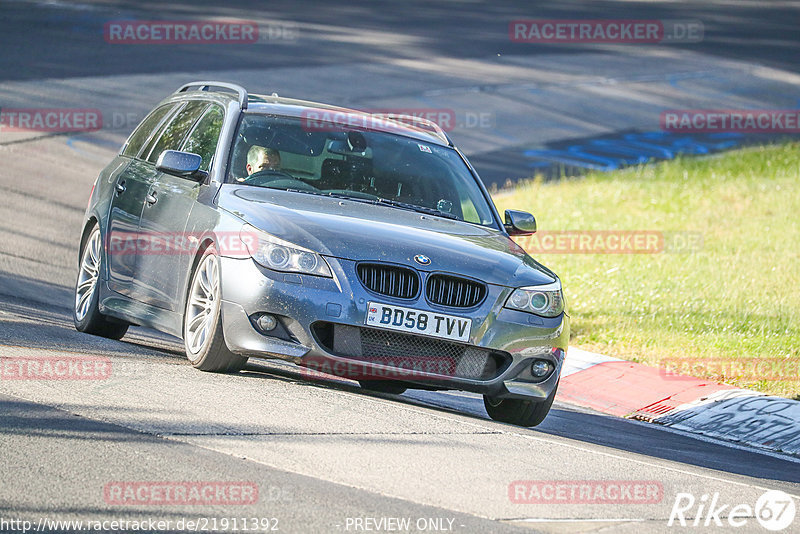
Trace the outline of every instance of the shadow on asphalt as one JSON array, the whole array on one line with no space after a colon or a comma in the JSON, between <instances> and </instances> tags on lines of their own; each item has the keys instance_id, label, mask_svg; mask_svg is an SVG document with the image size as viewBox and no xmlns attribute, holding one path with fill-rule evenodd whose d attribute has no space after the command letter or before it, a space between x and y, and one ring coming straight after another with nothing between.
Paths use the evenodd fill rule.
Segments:
<instances>
[{"instance_id":1,"label":"shadow on asphalt","mask_svg":"<svg viewBox=\"0 0 800 534\"><path fill-rule=\"evenodd\" d=\"M9 397L0 394L0 435L9 434L32 437L44 437L85 441L103 441L114 442L137 441L151 441L159 439L152 435L133 431L127 428L68 413L70 406L59 406L59 412L55 413L51 407L44 405L22 400L13 400Z\"/></svg>"},{"instance_id":2,"label":"shadow on asphalt","mask_svg":"<svg viewBox=\"0 0 800 534\"><path fill-rule=\"evenodd\" d=\"M760 454L755 451L732 448L672 432L667 431L662 428L602 414L579 411L557 403L551 411L547 419L538 427L531 429L502 424L502 431L551 435L660 459L683 463L727 473L794 483L800 483L800 473L796 463ZM302 368L282 367L269 363L264 366L250 363L243 375L253 378L279 378L300 381L311 387L328 388L381 398L446 413L470 417L482 421L488 421L481 396L475 395L461 395L455 397L446 393L426 392L424 401L407 395L395 395L372 392L363 389L354 382L336 378L326 379L304 377Z\"/></svg>"},{"instance_id":3,"label":"shadow on asphalt","mask_svg":"<svg viewBox=\"0 0 800 534\"><path fill-rule=\"evenodd\" d=\"M800 69L796 55L800 34L796 31L797 7L788 2L652 2L567 0L559 2L521 0L487 3L460 3L456 9L449 3L433 3L421 0L383 4L379 10L369 0L354 0L343 6L338 3L321 3L310 0L278 0L253 10L251 4L242 0L218 3L183 0L168 3L111 1L85 9L65 9L44 3L4 3L0 12L0 49L9 52L0 56L0 80L14 80L90 76L106 76L187 71L187 67L206 70L261 69L362 62L389 62L403 58L437 56L481 59L506 55L571 54L615 50L592 43L548 44L514 43L509 36L509 22L518 19L653 19L703 22L704 32L702 42L672 43L670 48L765 64L796 72ZM188 18L252 20L264 28L286 26L296 28L296 39L276 39L259 45L221 44L214 46L172 45L154 53L153 46L132 46L105 43L103 30L105 23L122 19L157 20L184 20Z\"/></svg>"},{"instance_id":4,"label":"shadow on asphalt","mask_svg":"<svg viewBox=\"0 0 800 534\"><path fill-rule=\"evenodd\" d=\"M795 463L763 455L753 451L732 448L667 431L660 428L605 415L569 409L557 403L543 424L532 430L505 424L497 427L497 431L551 435L660 459L683 463L733 474L800 484L800 474ZM143 365L155 355L162 364L166 360L187 366L180 342L173 338L143 329L134 329L120 342L80 333L74 330L69 309L58 304L26 301L18 298L2 296L0 303L0 344L113 356L131 359L139 355L150 357L141 360ZM311 376L301 368L289 364L252 360L241 374L241 379L292 381L310 387L328 388L360 395L373 396L427 409L474 418L482 423L489 422L480 396L417 391L398 396L365 391L354 382L342 379ZM72 429L73 425L64 425L62 421L43 418L32 425L27 421L5 418L0 432L29 432L35 430L56 435ZM115 430L109 425L109 430L104 439L115 439ZM233 428L232 433L248 433L247 428ZM20 277L17 282L22 285L33 282ZM67 433L63 437L85 438ZM9 412L0 405L0 414ZM0 295L8 292L0 286ZM37 288L46 284L35 282Z\"/></svg>"},{"instance_id":5,"label":"shadow on asphalt","mask_svg":"<svg viewBox=\"0 0 800 534\"><path fill-rule=\"evenodd\" d=\"M72 290L62 286L0 271L0 344L33 348L99 355L113 355L130 358L131 353L138 355L162 355L182 363L186 361L182 343L179 339L153 330L133 326L120 342L78 332L74 327L71 308Z\"/></svg>"}]
</instances>

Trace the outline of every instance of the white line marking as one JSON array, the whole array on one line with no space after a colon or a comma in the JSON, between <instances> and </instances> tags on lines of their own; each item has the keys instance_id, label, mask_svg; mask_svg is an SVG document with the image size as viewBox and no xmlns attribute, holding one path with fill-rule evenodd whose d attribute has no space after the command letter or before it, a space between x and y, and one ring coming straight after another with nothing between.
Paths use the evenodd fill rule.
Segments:
<instances>
[{"instance_id":1,"label":"white line marking","mask_svg":"<svg viewBox=\"0 0 800 534\"><path fill-rule=\"evenodd\" d=\"M514 435L535 441L563 447L568 447L575 450L591 454L596 454L622 461L626 461L658 469L662 469L681 474L738 486L767 491L775 488L770 488L753 484L726 479L719 477L678 468L661 465L655 465L652 460L639 460L604 451L594 450L562 441L508 431L500 431L504 434ZM422 415L438 417L445 420L454 421L440 413L431 414L405 405L404 408ZM468 421L459 421L464 424L485 429L482 425ZM369 397L370 400L386 404L390 402L376 397ZM354 393L331 390L344 395L354 395ZM676 460L661 459L666 462L681 463ZM762 451L747 449L751 452L761 454ZM800 495L789 494L793 498L800 499ZM693 434L688 434L689 437L697 437ZM661 427L650 426L650 428L665 428ZM641 455L643 454L630 452L631 454ZM504 426L510 426L500 423L495 423ZM566 441L571 438L561 438ZM606 447L601 444L597 447ZM625 421L631 420L619 418ZM640 424L646 423L636 422Z\"/></svg>"},{"instance_id":2,"label":"white line marking","mask_svg":"<svg viewBox=\"0 0 800 534\"><path fill-rule=\"evenodd\" d=\"M759 454L782 460L800 464L800 458L774 451L757 448L755 445L751 446L742 445L738 443L720 439L667 426L656 423L650 423L629 419L624 419L628 422L673 433L692 438L705 442L723 446L734 449Z\"/></svg>"},{"instance_id":3,"label":"white line marking","mask_svg":"<svg viewBox=\"0 0 800 534\"><path fill-rule=\"evenodd\" d=\"M570 519L548 518L524 518L520 519L507 519L501 521L512 522L532 522L555 523L580 523L603 522L641 522L648 521L647 519L635 518L611 518L589 519ZM661 520L653 520L657 522Z\"/></svg>"},{"instance_id":4,"label":"white line marking","mask_svg":"<svg viewBox=\"0 0 800 534\"><path fill-rule=\"evenodd\" d=\"M570 443L570 438L553 439L510 431L502 430L511 426L500 423L495 423L487 420L482 424L465 419L470 416L449 417L445 414L420 409L401 403L376 397L368 397L352 392L338 390L331 388L329 392L343 396L351 397L357 396L362 400L379 404L395 406L428 417L436 417L445 421L454 422L481 429L484 434L486 430L486 423L495 424L501 426L499 433L517 436L530 440L590 454L594 454L624 462L630 462L652 468L737 486L767 491L773 488L731 480L675 467L654 464L653 459L643 460L627 457L604 451L591 449ZM112 423L138 432L156 435L162 435L160 433L130 426L118 420L112 421L93 415L91 419ZM190 440L181 439L174 437L161 436L167 439L185 442L202 448L235 456L234 453L194 443ZM252 461L289 472L301 474L307 474L271 464L251 458L247 459ZM652 428L666 429L659 427L645 423L619 418L625 421L648 425ZM375 493L380 493L371 488L356 486L351 486ZM317 477L321 479L348 486L340 481ZM660 459L664 462L681 463L676 460ZM751 452L763 455L763 451L746 449ZM50 406L44 402L25 399L35 403ZM786 493L792 497L800 500L800 495ZM631 452L631 455L641 456L644 454ZM693 434L687 434L688 437L698 438ZM25 398L16 394L12 396ZM606 447L601 444L596 447Z\"/></svg>"}]
</instances>

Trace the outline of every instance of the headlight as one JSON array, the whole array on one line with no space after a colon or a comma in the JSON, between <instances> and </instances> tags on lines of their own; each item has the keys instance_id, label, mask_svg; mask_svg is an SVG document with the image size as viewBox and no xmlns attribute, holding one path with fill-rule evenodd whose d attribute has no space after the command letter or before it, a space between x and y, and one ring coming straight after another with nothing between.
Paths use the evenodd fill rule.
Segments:
<instances>
[{"instance_id":1,"label":"headlight","mask_svg":"<svg viewBox=\"0 0 800 534\"><path fill-rule=\"evenodd\" d=\"M251 257L259 264L270 269L281 271L295 272L326 277L333 277L327 264L321 256L311 251L297 246L261 231L250 225L245 225L240 233L240 238L245 245Z\"/></svg>"},{"instance_id":2,"label":"headlight","mask_svg":"<svg viewBox=\"0 0 800 534\"><path fill-rule=\"evenodd\" d=\"M564 310L564 302L560 280L547 285L518 288L513 291L506 303L504 307L527 312L546 317L555 317L561 314Z\"/></svg>"}]
</instances>

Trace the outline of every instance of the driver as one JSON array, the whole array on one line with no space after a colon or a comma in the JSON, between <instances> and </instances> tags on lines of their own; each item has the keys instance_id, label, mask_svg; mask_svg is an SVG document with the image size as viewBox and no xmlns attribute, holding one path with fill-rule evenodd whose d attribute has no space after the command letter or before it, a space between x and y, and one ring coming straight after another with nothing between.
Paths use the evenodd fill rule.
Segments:
<instances>
[{"instance_id":1,"label":"driver","mask_svg":"<svg viewBox=\"0 0 800 534\"><path fill-rule=\"evenodd\" d=\"M261 171L268 170L281 170L281 159L280 154L277 150L256 145L254 145L248 150L247 157L247 162L246 169L248 176Z\"/></svg>"}]
</instances>

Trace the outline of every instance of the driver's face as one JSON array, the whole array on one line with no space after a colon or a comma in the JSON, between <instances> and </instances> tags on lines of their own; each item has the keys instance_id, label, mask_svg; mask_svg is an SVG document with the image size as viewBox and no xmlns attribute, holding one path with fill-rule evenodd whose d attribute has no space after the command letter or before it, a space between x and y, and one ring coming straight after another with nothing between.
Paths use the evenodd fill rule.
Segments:
<instances>
[{"instance_id":1,"label":"driver's face","mask_svg":"<svg viewBox=\"0 0 800 534\"><path fill-rule=\"evenodd\" d=\"M264 170L279 170L281 166L281 162L280 155L274 155L270 157L268 154L261 154L261 158L255 165L247 164L247 169L248 175Z\"/></svg>"}]
</instances>

